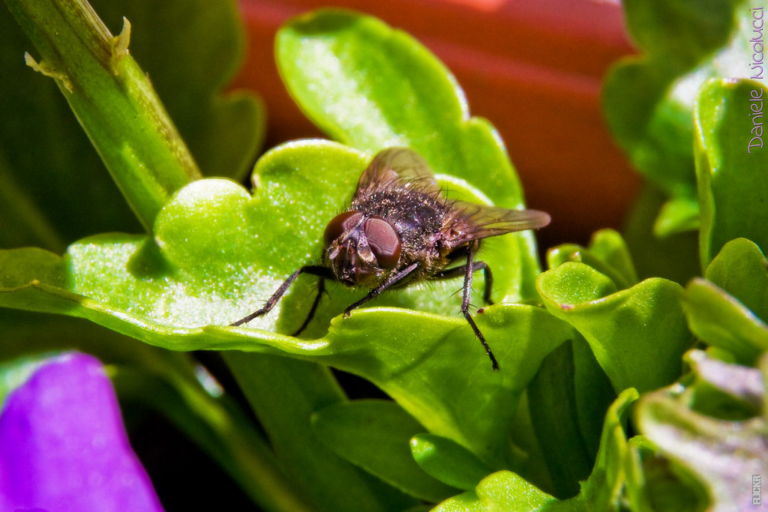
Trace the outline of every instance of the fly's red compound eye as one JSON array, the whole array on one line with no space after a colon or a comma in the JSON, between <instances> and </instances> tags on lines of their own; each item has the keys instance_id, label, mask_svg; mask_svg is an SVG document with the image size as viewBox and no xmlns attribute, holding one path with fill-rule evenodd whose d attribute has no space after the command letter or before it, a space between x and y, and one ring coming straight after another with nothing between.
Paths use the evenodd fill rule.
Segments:
<instances>
[{"instance_id":1,"label":"fly's red compound eye","mask_svg":"<svg viewBox=\"0 0 768 512\"><path fill-rule=\"evenodd\" d=\"M394 227L387 221L380 217L375 216L366 220L364 226L364 230L369 246L375 257L380 267L384 269L390 269L395 267L399 260L401 252L401 245L399 237Z\"/></svg>"},{"instance_id":2,"label":"fly's red compound eye","mask_svg":"<svg viewBox=\"0 0 768 512\"><path fill-rule=\"evenodd\" d=\"M324 233L324 239L325 247L328 248L332 242L341 236L357 224L362 216L361 212L353 211L348 211L337 216L330 221L327 226Z\"/></svg>"}]
</instances>

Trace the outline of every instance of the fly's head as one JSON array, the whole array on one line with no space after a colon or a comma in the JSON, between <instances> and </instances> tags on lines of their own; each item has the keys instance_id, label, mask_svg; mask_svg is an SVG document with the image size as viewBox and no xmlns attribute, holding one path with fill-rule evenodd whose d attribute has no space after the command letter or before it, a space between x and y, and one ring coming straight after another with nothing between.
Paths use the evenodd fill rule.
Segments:
<instances>
[{"instance_id":1,"label":"fly's head","mask_svg":"<svg viewBox=\"0 0 768 512\"><path fill-rule=\"evenodd\" d=\"M400 238L394 226L383 217L366 215L358 211L353 210L341 214L332 219L327 226L324 234L325 254L336 277L343 284L350 287L363 287L372 288L379 284L397 267L401 254L401 243Z\"/></svg>"}]
</instances>

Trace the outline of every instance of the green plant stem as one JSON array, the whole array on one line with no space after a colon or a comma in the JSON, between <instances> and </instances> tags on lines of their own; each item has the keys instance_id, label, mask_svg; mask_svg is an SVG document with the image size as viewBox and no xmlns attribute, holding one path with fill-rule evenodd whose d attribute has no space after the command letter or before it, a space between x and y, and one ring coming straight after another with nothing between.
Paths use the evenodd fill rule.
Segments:
<instances>
[{"instance_id":1,"label":"green plant stem","mask_svg":"<svg viewBox=\"0 0 768 512\"><path fill-rule=\"evenodd\" d=\"M42 56L39 64L30 55L25 57L32 68L54 79L138 218L150 233L156 215L174 192L189 182L202 177L192 157L155 93L149 80L127 51L130 35L130 24L126 22L120 35L114 38L86 0L6 0L7 6Z\"/></svg>"}]
</instances>

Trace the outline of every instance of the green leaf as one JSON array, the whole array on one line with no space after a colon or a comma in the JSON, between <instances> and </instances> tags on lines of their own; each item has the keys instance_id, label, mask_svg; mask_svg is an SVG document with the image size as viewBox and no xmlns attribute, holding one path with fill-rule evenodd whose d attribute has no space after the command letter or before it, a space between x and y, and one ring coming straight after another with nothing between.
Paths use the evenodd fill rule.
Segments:
<instances>
[{"instance_id":1,"label":"green leaf","mask_svg":"<svg viewBox=\"0 0 768 512\"><path fill-rule=\"evenodd\" d=\"M639 403L636 412L638 426L658 448L660 453L675 462L678 468L687 475L696 479L704 485L710 501L708 508L715 510L729 508L738 503L748 503L752 494L752 475L765 475L768 470L768 453L764 440L768 432L765 417L760 416L744 421L723 421L695 412L687 407L688 398L681 394L678 386L645 395Z\"/></svg>"},{"instance_id":2,"label":"green leaf","mask_svg":"<svg viewBox=\"0 0 768 512\"><path fill-rule=\"evenodd\" d=\"M627 439L622 426L622 418L628 408L639 396L635 389L627 389L619 395L606 414L597 461L587 481L582 484L582 491L578 496L561 502L545 493L516 474L508 471L497 472L487 477L473 490L447 500L434 509L437 512L481 511L504 510L526 512L539 510L573 512L596 510L619 510L622 489L626 479L624 466L628 453Z\"/></svg>"},{"instance_id":3,"label":"green leaf","mask_svg":"<svg viewBox=\"0 0 768 512\"><path fill-rule=\"evenodd\" d=\"M650 497L642 457L650 453L651 455L655 454L654 448L645 436L639 435L629 439L627 448L628 452L625 461L626 485L626 496L630 504L630 510L638 512L650 512L654 510L650 504Z\"/></svg>"},{"instance_id":4,"label":"green leaf","mask_svg":"<svg viewBox=\"0 0 768 512\"><path fill-rule=\"evenodd\" d=\"M680 470L668 460L654 453L643 460L642 470L644 478L642 489L644 493L636 497L642 500L633 505L633 510L653 512L700 512L706 510L708 501L706 494L701 487L691 482L689 477L679 477ZM633 440L643 436L636 436Z\"/></svg>"},{"instance_id":5,"label":"green leaf","mask_svg":"<svg viewBox=\"0 0 768 512\"><path fill-rule=\"evenodd\" d=\"M36 281L41 281L53 287L62 288L66 286L65 270L60 257L44 250L36 248L27 248L0 251L0 268L7 269L2 278L2 288L9 289L22 288ZM26 309L19 305L19 309Z\"/></svg>"},{"instance_id":6,"label":"green leaf","mask_svg":"<svg viewBox=\"0 0 768 512\"><path fill-rule=\"evenodd\" d=\"M667 202L664 192L650 183L645 183L629 213L623 231L624 238L640 278L660 277L672 280L683 285L696 276L700 275L698 231L694 232L690 231L673 233L662 239L654 234L655 227L659 220L657 215Z\"/></svg>"},{"instance_id":7,"label":"green leaf","mask_svg":"<svg viewBox=\"0 0 768 512\"><path fill-rule=\"evenodd\" d=\"M455 488L466 490L472 489L486 476L492 472L490 468L481 462L478 458L465 448L451 440L440 436L429 434L418 434L410 440L412 456L421 468L429 474L446 484Z\"/></svg>"},{"instance_id":8,"label":"green leaf","mask_svg":"<svg viewBox=\"0 0 768 512\"><path fill-rule=\"evenodd\" d=\"M530 417L554 486L552 494L562 499L576 495L579 491L579 482L585 480L591 471L599 449L605 415L616 396L610 381L596 360L589 345L582 337L578 335L551 352L544 361L528 390Z\"/></svg>"},{"instance_id":9,"label":"green leaf","mask_svg":"<svg viewBox=\"0 0 768 512\"><path fill-rule=\"evenodd\" d=\"M708 81L702 88L697 100L695 113L696 129L696 159L701 209L701 226L700 247L702 268L706 268L711 260L728 241L744 236L763 248L768 248L768 237L764 228L768 215L764 202L768 196L768 187L764 175L764 170L768 164L768 153L758 147L748 147L755 142L756 132L750 132L753 128L762 134L762 115L757 116L753 108L763 109L763 100L768 100L768 89L756 81L728 79ZM758 100L752 96L759 95L763 96Z\"/></svg>"},{"instance_id":10,"label":"green leaf","mask_svg":"<svg viewBox=\"0 0 768 512\"><path fill-rule=\"evenodd\" d=\"M542 359L559 344L574 335L567 325L555 319L539 307L502 305L486 308L484 314L477 317L478 325L489 340L505 338L507 342L493 346L501 368L500 372L491 372L470 329L463 320L437 317L391 309L365 310L340 323L334 325L326 339L332 349L364 355L361 350L380 352L382 361L369 357L354 360L341 353L326 359L330 364L366 377L393 397L431 433L447 437L468 448L490 467L504 467L511 464L509 457L508 429L523 390L533 377Z\"/></svg>"},{"instance_id":11,"label":"green leaf","mask_svg":"<svg viewBox=\"0 0 768 512\"><path fill-rule=\"evenodd\" d=\"M588 249L575 244L566 244L552 248L547 251L547 260L549 269L553 269L566 262L580 262L586 264L609 277L621 289L628 288L637 283L638 280L630 254L620 234L610 229L605 229L594 233Z\"/></svg>"},{"instance_id":12,"label":"green leaf","mask_svg":"<svg viewBox=\"0 0 768 512\"><path fill-rule=\"evenodd\" d=\"M661 209L659 214L653 227L653 231L656 236L660 238L665 238L675 234L698 230L700 226L700 207L698 202L695 198L687 197L676 197L666 202Z\"/></svg>"},{"instance_id":13,"label":"green leaf","mask_svg":"<svg viewBox=\"0 0 768 512\"><path fill-rule=\"evenodd\" d=\"M356 312L348 319L334 318L365 291L350 291L331 283L316 317L305 334L315 341L299 340L271 331L290 332L303 322L313 297L312 279L300 280L290 295L268 315L240 328L223 327L259 307L290 272L320 256L324 225L351 196L367 159L360 153L330 142L309 141L284 145L260 159L255 179L261 184L252 198L240 185L221 179L196 181L178 193L157 217L154 239L125 235L101 235L71 245L63 264L50 255L51 267L60 269L49 281L37 278L28 250L7 253L13 256L0 280L0 306L82 316L116 331L171 350L234 349L286 355L323 362L368 378L388 393L431 432L454 440L497 469L509 466L508 428L522 393L545 355L574 334L569 326L537 307L501 304L487 308L475 318L503 368L494 373L478 341L464 318L439 316L422 311L457 315L461 299L452 295L459 283L445 281L425 289L412 289L382 296L370 305L380 307ZM492 266L506 254L488 252L486 260ZM467 378L456 379L457 371Z\"/></svg>"},{"instance_id":14,"label":"green leaf","mask_svg":"<svg viewBox=\"0 0 768 512\"><path fill-rule=\"evenodd\" d=\"M691 0L683 1L672 4L655 1L645 2L630 0L624 4L628 27L635 42L649 55L662 57L669 67L684 71L700 61L727 41L728 31L734 28L734 21L732 17L733 3L711 0L695 2Z\"/></svg>"},{"instance_id":15,"label":"green leaf","mask_svg":"<svg viewBox=\"0 0 768 512\"><path fill-rule=\"evenodd\" d=\"M609 379L595 357L590 346L580 335L572 340L574 364L574 386L577 416L580 432L588 452L592 458L596 457L599 450L600 441L604 418L610 406L616 399L616 394Z\"/></svg>"},{"instance_id":16,"label":"green leaf","mask_svg":"<svg viewBox=\"0 0 768 512\"><path fill-rule=\"evenodd\" d=\"M740 361L746 364L752 364L758 355L768 349L768 339L764 319L768 318L768 276L766 259L758 246L747 239L735 239L725 245L707 268L706 276L708 281L696 280L689 284L686 299L686 310L692 330L702 339L715 346L729 351Z\"/></svg>"},{"instance_id":17,"label":"green leaf","mask_svg":"<svg viewBox=\"0 0 768 512\"><path fill-rule=\"evenodd\" d=\"M737 420L746 420L759 414L763 404L764 389L760 372L756 369L726 363L708 356L706 352L699 350L693 350L686 354L686 360L689 364L695 377L694 383L689 386L690 398L690 408L698 412L718 419Z\"/></svg>"},{"instance_id":18,"label":"green leaf","mask_svg":"<svg viewBox=\"0 0 768 512\"><path fill-rule=\"evenodd\" d=\"M631 505L629 509L638 512L699 512L706 509L707 500L706 495L699 485L689 479L682 480L676 473L677 468L667 459L660 455L657 448L646 436L638 435L629 440L628 447L629 452L626 460L627 496Z\"/></svg>"},{"instance_id":19,"label":"green leaf","mask_svg":"<svg viewBox=\"0 0 768 512\"><path fill-rule=\"evenodd\" d=\"M529 403L531 419L536 433L555 488L555 496L561 499L569 498L579 493L579 481L585 480L590 474L594 461L586 447L579 428L574 379L574 350L571 342L566 342L556 349L545 358L536 376L529 387Z\"/></svg>"},{"instance_id":20,"label":"green leaf","mask_svg":"<svg viewBox=\"0 0 768 512\"><path fill-rule=\"evenodd\" d=\"M518 465L511 467L513 471L548 494L553 494L555 490L542 452L542 448L532 422L530 411L530 400L527 390L522 396L518 410L510 427L513 443L525 456Z\"/></svg>"},{"instance_id":21,"label":"green leaf","mask_svg":"<svg viewBox=\"0 0 768 512\"><path fill-rule=\"evenodd\" d=\"M295 19L278 32L276 49L279 69L291 95L311 120L334 139L371 154L390 146L408 146L424 157L435 173L449 175L459 182L465 181L474 185L495 205L510 208L524 207L520 183L497 133L486 120L469 117L465 98L455 79L431 53L407 34L390 28L381 21L348 11L321 10ZM507 236L496 242L500 250L506 252L506 260L493 268L494 274L506 289L501 294L514 301L535 299L534 279L538 272L538 260L532 232L522 232Z\"/></svg>"},{"instance_id":22,"label":"green leaf","mask_svg":"<svg viewBox=\"0 0 768 512\"><path fill-rule=\"evenodd\" d=\"M420 424L395 403L381 400L366 400L338 403L320 410L312 415L312 428L316 436L327 446L340 456L406 493L422 500L433 502L441 501L457 493L457 489L437 481L422 470L412 456L409 446L410 438L425 429Z\"/></svg>"},{"instance_id":23,"label":"green leaf","mask_svg":"<svg viewBox=\"0 0 768 512\"><path fill-rule=\"evenodd\" d=\"M610 129L637 169L671 197L677 211L665 210L657 221L658 233L671 233L689 229L695 225L693 202L696 196L696 186L693 162L693 110L696 93L700 85L710 77L744 76L753 72L749 67L753 52L749 40L753 37L749 7L745 1L687 0L672 3L661 0L632 0L623 3L628 28L637 45L644 51L642 56L625 58L610 71L604 85L602 103ZM676 208L687 204L683 210Z\"/></svg>"},{"instance_id":24,"label":"green leaf","mask_svg":"<svg viewBox=\"0 0 768 512\"><path fill-rule=\"evenodd\" d=\"M298 492L318 510L358 511L362 509L374 511L400 510L414 505L416 501L339 457L316 437L311 426L311 419L314 413L331 405L343 403L345 398L328 368L321 365L266 355L229 351L224 353L224 357L269 438L276 455Z\"/></svg>"},{"instance_id":25,"label":"green leaf","mask_svg":"<svg viewBox=\"0 0 768 512\"><path fill-rule=\"evenodd\" d=\"M724 290L752 311L755 315L764 320L768 320L768 262L759 247L750 240L740 238L727 243L713 260L707 268L705 278Z\"/></svg>"},{"instance_id":26,"label":"green leaf","mask_svg":"<svg viewBox=\"0 0 768 512\"><path fill-rule=\"evenodd\" d=\"M570 509L585 510L617 510L626 479L625 466L625 461L628 456L627 438L623 426L623 418L632 403L638 399L639 393L633 388L629 388L621 392L609 409L605 418L601 439L599 452L592 472L587 480L582 486L582 491L580 495L563 503Z\"/></svg>"},{"instance_id":27,"label":"green leaf","mask_svg":"<svg viewBox=\"0 0 768 512\"><path fill-rule=\"evenodd\" d=\"M476 512L498 510L503 510L511 512L528 512L547 509L557 500L540 490L521 477L510 471L501 471L488 476L479 483L475 489L447 500L434 509L433 512Z\"/></svg>"},{"instance_id":28,"label":"green leaf","mask_svg":"<svg viewBox=\"0 0 768 512\"><path fill-rule=\"evenodd\" d=\"M768 326L737 300L717 286L703 279L695 279L686 287L685 300L685 310L691 330L698 337L711 345L725 350L734 355L738 361L747 364L753 364L757 357L768 349Z\"/></svg>"},{"instance_id":29,"label":"green leaf","mask_svg":"<svg viewBox=\"0 0 768 512\"><path fill-rule=\"evenodd\" d=\"M581 263L566 263L554 269L543 273L536 282L547 309L555 316L573 325L587 340L597 360L609 378L616 392L632 387L645 391L655 389L674 381L681 373L680 358L692 341L682 310L682 287L672 282L661 279L648 279L627 290L616 292L616 287L608 277Z\"/></svg>"}]
</instances>

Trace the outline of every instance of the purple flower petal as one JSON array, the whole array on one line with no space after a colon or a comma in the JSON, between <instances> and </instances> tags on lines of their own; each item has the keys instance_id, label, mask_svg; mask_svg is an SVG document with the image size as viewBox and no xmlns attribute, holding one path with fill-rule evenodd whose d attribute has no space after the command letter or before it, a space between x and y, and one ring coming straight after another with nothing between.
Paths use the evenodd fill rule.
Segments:
<instances>
[{"instance_id":1,"label":"purple flower petal","mask_svg":"<svg viewBox=\"0 0 768 512\"><path fill-rule=\"evenodd\" d=\"M129 444L112 386L100 362L93 357L81 354L68 354L52 360L36 371L27 382L9 395L0 417L0 510L31 510L53 512L82 512L163 511L148 477Z\"/></svg>"}]
</instances>

